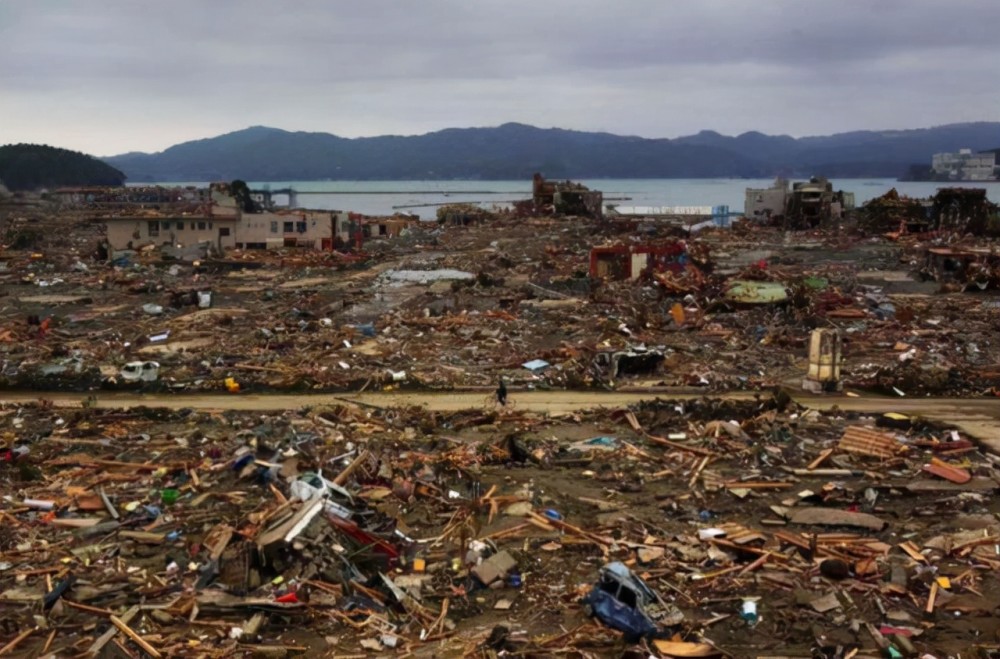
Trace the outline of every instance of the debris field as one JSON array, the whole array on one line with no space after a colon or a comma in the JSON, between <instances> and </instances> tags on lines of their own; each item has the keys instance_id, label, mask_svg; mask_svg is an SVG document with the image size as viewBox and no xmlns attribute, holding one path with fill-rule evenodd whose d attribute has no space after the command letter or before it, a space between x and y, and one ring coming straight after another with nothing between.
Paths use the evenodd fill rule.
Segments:
<instances>
[{"instance_id":1,"label":"debris field","mask_svg":"<svg viewBox=\"0 0 1000 659\"><path fill-rule=\"evenodd\" d=\"M194 258L148 246L111 258L101 252L102 227L85 213L23 203L1 208L0 386L38 401L0 404L0 656L182 657L545 656L596 657L999 657L1000 460L990 439L938 415L899 414L895 402L924 397L995 400L1000 372L994 244L995 207L962 190L943 195L940 209L888 194L838 224L798 231L745 221L697 230L671 222L535 214L457 208L349 252L302 249L240 250ZM815 329L837 339L840 408L809 409L799 394L813 365L809 344ZM232 397L290 392L302 395L296 409L176 409L156 403L178 393ZM481 393L483 403L457 412L392 402L403 391ZM519 395L575 390L586 403L547 412L518 408ZM615 391L653 392L661 397L626 406L602 404L602 395ZM45 398L53 391L78 393L80 404L61 408ZM849 411L856 398L880 400L878 413ZM345 396L359 391L384 396L384 404L360 403ZM319 392L346 394L336 405L309 401ZM113 392L131 405L94 405Z\"/></svg>"}]
</instances>

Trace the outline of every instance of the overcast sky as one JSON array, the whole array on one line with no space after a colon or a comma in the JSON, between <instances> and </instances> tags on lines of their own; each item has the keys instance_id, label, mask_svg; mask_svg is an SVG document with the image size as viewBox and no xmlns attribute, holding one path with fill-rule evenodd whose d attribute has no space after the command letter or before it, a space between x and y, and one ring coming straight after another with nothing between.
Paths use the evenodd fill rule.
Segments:
<instances>
[{"instance_id":1,"label":"overcast sky","mask_svg":"<svg viewBox=\"0 0 1000 659\"><path fill-rule=\"evenodd\" d=\"M709 129L732 135L751 130L800 136L864 129L909 128L1000 118L1000 85L996 85L996 66L1000 59L1000 0L414 0L242 0L0 0L0 143L40 142L106 156L132 150L157 151L176 143L257 125L358 136L423 133L448 127L490 126L508 122L656 137L674 137Z\"/></svg>"}]
</instances>

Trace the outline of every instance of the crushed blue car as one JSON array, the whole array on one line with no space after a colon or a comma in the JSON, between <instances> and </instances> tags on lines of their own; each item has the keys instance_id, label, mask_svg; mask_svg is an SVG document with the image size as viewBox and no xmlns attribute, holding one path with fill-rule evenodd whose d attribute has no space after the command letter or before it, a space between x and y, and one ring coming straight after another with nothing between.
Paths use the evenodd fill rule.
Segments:
<instances>
[{"instance_id":1,"label":"crushed blue car","mask_svg":"<svg viewBox=\"0 0 1000 659\"><path fill-rule=\"evenodd\" d=\"M590 615L609 627L623 632L626 642L636 642L644 638L654 638L661 634L664 625L679 623L683 616L678 610L666 611L660 606L663 602L649 586L621 562L612 562L601 568L598 582L582 601Z\"/></svg>"}]
</instances>

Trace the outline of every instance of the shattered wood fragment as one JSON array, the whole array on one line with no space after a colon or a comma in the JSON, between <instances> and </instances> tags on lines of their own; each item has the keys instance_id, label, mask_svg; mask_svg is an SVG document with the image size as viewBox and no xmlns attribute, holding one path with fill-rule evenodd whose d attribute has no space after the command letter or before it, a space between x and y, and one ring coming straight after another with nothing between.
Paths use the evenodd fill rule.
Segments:
<instances>
[{"instance_id":1,"label":"shattered wood fragment","mask_svg":"<svg viewBox=\"0 0 1000 659\"><path fill-rule=\"evenodd\" d=\"M543 524L550 528L554 527L586 539L593 543L603 547L612 544L608 540L587 532L575 526L562 521L540 515L537 513L533 512L528 515L529 520Z\"/></svg>"},{"instance_id":2,"label":"shattered wood fragment","mask_svg":"<svg viewBox=\"0 0 1000 659\"><path fill-rule=\"evenodd\" d=\"M940 586L936 580L931 585L929 594L925 608L925 613L929 615L934 613L936 600Z\"/></svg>"},{"instance_id":3,"label":"shattered wood fragment","mask_svg":"<svg viewBox=\"0 0 1000 659\"><path fill-rule=\"evenodd\" d=\"M344 485L353 473L369 460L371 455L369 451L365 450L360 452L356 458L340 473L334 478L332 482L337 485Z\"/></svg>"},{"instance_id":4,"label":"shattered wood fragment","mask_svg":"<svg viewBox=\"0 0 1000 659\"><path fill-rule=\"evenodd\" d=\"M957 484L964 484L969 482L972 478L971 474L966 470L949 464L935 457L933 457L929 464L925 464L922 469L926 472Z\"/></svg>"},{"instance_id":5,"label":"shattered wood fragment","mask_svg":"<svg viewBox=\"0 0 1000 659\"><path fill-rule=\"evenodd\" d=\"M90 606L74 602L64 598L62 601L64 604L73 608L106 618L111 616L113 612L109 610Z\"/></svg>"},{"instance_id":6,"label":"shattered wood fragment","mask_svg":"<svg viewBox=\"0 0 1000 659\"><path fill-rule=\"evenodd\" d=\"M714 457L716 454L709 450L683 444L649 434L644 435L647 440L655 444L705 457Z\"/></svg>"},{"instance_id":7,"label":"shattered wood fragment","mask_svg":"<svg viewBox=\"0 0 1000 659\"><path fill-rule=\"evenodd\" d=\"M113 520L117 520L121 517L117 510L108 497L103 487L97 489L97 492L101 499L103 505L111 516Z\"/></svg>"},{"instance_id":8,"label":"shattered wood fragment","mask_svg":"<svg viewBox=\"0 0 1000 659\"><path fill-rule=\"evenodd\" d=\"M693 488L698 478L702 471L708 463L711 457L706 456L700 461L698 465L694 470L689 480L688 485L689 488Z\"/></svg>"},{"instance_id":9,"label":"shattered wood fragment","mask_svg":"<svg viewBox=\"0 0 1000 659\"><path fill-rule=\"evenodd\" d=\"M22 632L15 637L0 649L0 656L4 656L11 653L26 639L39 629L38 627L33 627Z\"/></svg>"},{"instance_id":10,"label":"shattered wood fragment","mask_svg":"<svg viewBox=\"0 0 1000 659\"><path fill-rule=\"evenodd\" d=\"M166 534L141 531L121 530L117 534L120 539L133 540L145 544L162 544L166 538Z\"/></svg>"},{"instance_id":11,"label":"shattered wood fragment","mask_svg":"<svg viewBox=\"0 0 1000 659\"><path fill-rule=\"evenodd\" d=\"M960 484L949 481L934 479L914 480L903 486L909 493L948 492L991 492L1000 488L998 482L988 477L975 477L964 483Z\"/></svg>"},{"instance_id":12,"label":"shattered wood fragment","mask_svg":"<svg viewBox=\"0 0 1000 659\"><path fill-rule=\"evenodd\" d=\"M879 532L886 526L886 522L871 514L826 508L814 507L792 509L789 513L788 518L791 523L806 525L843 526L851 526L864 528Z\"/></svg>"},{"instance_id":13,"label":"shattered wood fragment","mask_svg":"<svg viewBox=\"0 0 1000 659\"><path fill-rule=\"evenodd\" d=\"M755 490L786 489L793 487L795 483L784 481L727 481L723 483L727 489L742 488Z\"/></svg>"},{"instance_id":14,"label":"shattered wood fragment","mask_svg":"<svg viewBox=\"0 0 1000 659\"><path fill-rule=\"evenodd\" d=\"M820 453L821 454L806 467L807 471L812 471L816 469L832 455L835 449L826 449Z\"/></svg>"},{"instance_id":15,"label":"shattered wood fragment","mask_svg":"<svg viewBox=\"0 0 1000 659\"><path fill-rule=\"evenodd\" d=\"M74 528L85 528L94 526L98 524L102 521L102 518L54 518L49 523L55 526Z\"/></svg>"},{"instance_id":16,"label":"shattered wood fragment","mask_svg":"<svg viewBox=\"0 0 1000 659\"><path fill-rule=\"evenodd\" d=\"M977 547L987 545L1000 545L1000 536L988 536L956 545L951 548L951 554L964 557Z\"/></svg>"},{"instance_id":17,"label":"shattered wood fragment","mask_svg":"<svg viewBox=\"0 0 1000 659\"><path fill-rule=\"evenodd\" d=\"M257 635L260 631L265 621L265 614L261 612L254 614L243 626L243 634L251 638Z\"/></svg>"},{"instance_id":18,"label":"shattered wood fragment","mask_svg":"<svg viewBox=\"0 0 1000 659\"><path fill-rule=\"evenodd\" d=\"M159 659L162 655L154 648L141 636L133 630L121 619L113 615L110 618L111 622L122 632L143 649L146 653L155 659Z\"/></svg>"},{"instance_id":19,"label":"shattered wood fragment","mask_svg":"<svg viewBox=\"0 0 1000 659\"><path fill-rule=\"evenodd\" d=\"M927 558L920 552L918 547L911 541L906 541L898 545L902 550L914 560L919 562L926 563L928 562Z\"/></svg>"},{"instance_id":20,"label":"shattered wood fragment","mask_svg":"<svg viewBox=\"0 0 1000 659\"><path fill-rule=\"evenodd\" d=\"M738 576L741 577L763 566L772 556L769 552L762 555L739 572Z\"/></svg>"},{"instance_id":21,"label":"shattered wood fragment","mask_svg":"<svg viewBox=\"0 0 1000 659\"><path fill-rule=\"evenodd\" d=\"M635 433L643 434L643 430L642 427L634 413L630 410L626 412L625 417L630 426Z\"/></svg>"},{"instance_id":22,"label":"shattered wood fragment","mask_svg":"<svg viewBox=\"0 0 1000 659\"><path fill-rule=\"evenodd\" d=\"M209 558L216 561L220 558L227 547L235 531L231 526L225 524L221 524L212 529L206 538L205 542L206 546L209 550Z\"/></svg>"},{"instance_id":23,"label":"shattered wood fragment","mask_svg":"<svg viewBox=\"0 0 1000 659\"><path fill-rule=\"evenodd\" d=\"M899 442L891 435L860 426L850 426L843 434L838 445L838 449L851 453L888 460L907 450L906 446Z\"/></svg>"}]
</instances>

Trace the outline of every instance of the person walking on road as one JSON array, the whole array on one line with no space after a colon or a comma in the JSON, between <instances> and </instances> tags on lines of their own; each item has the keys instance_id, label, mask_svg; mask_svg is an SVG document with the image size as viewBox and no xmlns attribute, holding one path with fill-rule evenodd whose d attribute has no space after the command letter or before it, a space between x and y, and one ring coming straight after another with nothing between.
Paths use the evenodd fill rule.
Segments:
<instances>
[{"instance_id":1,"label":"person walking on road","mask_svg":"<svg viewBox=\"0 0 1000 659\"><path fill-rule=\"evenodd\" d=\"M507 390L502 376L499 381L499 385L496 391L496 397L498 402L500 406L505 406L507 401Z\"/></svg>"}]
</instances>

